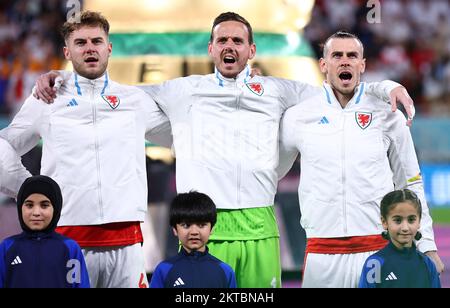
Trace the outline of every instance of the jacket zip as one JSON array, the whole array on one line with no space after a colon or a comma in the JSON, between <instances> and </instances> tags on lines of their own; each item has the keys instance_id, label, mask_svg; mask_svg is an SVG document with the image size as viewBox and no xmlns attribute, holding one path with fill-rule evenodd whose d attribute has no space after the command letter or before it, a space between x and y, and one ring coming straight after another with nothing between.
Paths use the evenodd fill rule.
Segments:
<instances>
[{"instance_id":1,"label":"jacket zip","mask_svg":"<svg viewBox=\"0 0 450 308\"><path fill-rule=\"evenodd\" d=\"M242 91L238 88L237 81L236 81L235 85L239 92L237 93L236 102L237 117L238 121L238 126L235 131L235 135L237 143L237 149L239 152L237 166L237 203L239 207L241 203L241 151L240 128L241 130L240 123L240 112L241 108L240 103L240 97L242 93Z\"/></svg>"},{"instance_id":2,"label":"jacket zip","mask_svg":"<svg viewBox=\"0 0 450 308\"><path fill-rule=\"evenodd\" d=\"M34 242L37 247L37 251L38 251L37 255L35 259L35 271L36 277L42 277L41 269L40 266L41 260L41 256L42 246L41 237L37 237L34 241ZM40 279L39 278L39 283L41 283Z\"/></svg>"},{"instance_id":3,"label":"jacket zip","mask_svg":"<svg viewBox=\"0 0 450 308\"><path fill-rule=\"evenodd\" d=\"M92 105L93 117L93 124L95 140L95 148L96 160L97 172L98 192L99 208L101 220L103 220L104 213L103 212L102 196L101 191L102 191L101 182L101 170L100 163L99 150L99 146L97 130L96 116L97 114L96 108L95 93L95 84L93 84L91 89L90 96L90 100Z\"/></svg>"},{"instance_id":4,"label":"jacket zip","mask_svg":"<svg viewBox=\"0 0 450 308\"><path fill-rule=\"evenodd\" d=\"M345 139L346 133L346 114L344 109L342 112L343 117L342 132L342 181L343 203L343 212L344 230L344 234L347 234L348 230L347 222L346 203L346 170L345 166L346 158L345 152L346 148L346 137Z\"/></svg>"}]
</instances>

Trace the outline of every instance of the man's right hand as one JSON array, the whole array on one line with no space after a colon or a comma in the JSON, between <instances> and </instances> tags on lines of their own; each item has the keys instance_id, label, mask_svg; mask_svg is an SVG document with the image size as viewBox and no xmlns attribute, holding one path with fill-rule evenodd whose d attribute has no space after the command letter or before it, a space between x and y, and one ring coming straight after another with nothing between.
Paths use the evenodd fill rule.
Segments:
<instances>
[{"instance_id":1,"label":"man's right hand","mask_svg":"<svg viewBox=\"0 0 450 308\"><path fill-rule=\"evenodd\" d=\"M57 71L51 71L47 73L39 76L33 89L33 96L38 99L42 99L46 103L53 103L56 96L56 92L63 82L63 80L60 75Z\"/></svg>"}]
</instances>

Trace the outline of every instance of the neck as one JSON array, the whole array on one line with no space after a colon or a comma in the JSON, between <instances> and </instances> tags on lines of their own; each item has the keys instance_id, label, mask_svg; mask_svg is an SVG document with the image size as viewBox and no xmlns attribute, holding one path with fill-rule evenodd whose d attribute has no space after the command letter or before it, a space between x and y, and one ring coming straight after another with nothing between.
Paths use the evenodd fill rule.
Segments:
<instances>
[{"instance_id":1,"label":"neck","mask_svg":"<svg viewBox=\"0 0 450 308\"><path fill-rule=\"evenodd\" d=\"M340 104L342 108L345 108L348 103L352 98L354 95L353 91L351 94L344 94L334 89L333 90L336 98Z\"/></svg>"},{"instance_id":2,"label":"neck","mask_svg":"<svg viewBox=\"0 0 450 308\"><path fill-rule=\"evenodd\" d=\"M226 75L221 72L220 72L223 77L225 78L232 79L236 79L238 75Z\"/></svg>"},{"instance_id":3,"label":"neck","mask_svg":"<svg viewBox=\"0 0 450 308\"><path fill-rule=\"evenodd\" d=\"M106 70L101 73L102 74L91 75L81 74L74 69L74 72L78 75L86 79L93 80L95 80L101 78L106 72Z\"/></svg>"},{"instance_id":4,"label":"neck","mask_svg":"<svg viewBox=\"0 0 450 308\"><path fill-rule=\"evenodd\" d=\"M406 248L411 248L412 246L412 242L405 244L403 244L403 245L397 242L398 241L391 240L392 243L397 249L402 250Z\"/></svg>"},{"instance_id":5,"label":"neck","mask_svg":"<svg viewBox=\"0 0 450 308\"><path fill-rule=\"evenodd\" d=\"M231 80L234 79L234 80L238 79L241 73L243 73L243 77L246 77L250 75L250 69L248 65L246 65L243 69L236 74L233 74L231 75L226 72L221 72L217 67L216 65L215 70L215 72L220 74L223 78ZM242 72L246 71L245 72L245 73Z\"/></svg>"},{"instance_id":6,"label":"neck","mask_svg":"<svg viewBox=\"0 0 450 308\"><path fill-rule=\"evenodd\" d=\"M183 247L189 254L193 252L201 252L201 253L205 252L206 248L205 244L204 246L200 247L202 248L197 249L193 250L195 249L189 249L188 247L184 246Z\"/></svg>"}]
</instances>

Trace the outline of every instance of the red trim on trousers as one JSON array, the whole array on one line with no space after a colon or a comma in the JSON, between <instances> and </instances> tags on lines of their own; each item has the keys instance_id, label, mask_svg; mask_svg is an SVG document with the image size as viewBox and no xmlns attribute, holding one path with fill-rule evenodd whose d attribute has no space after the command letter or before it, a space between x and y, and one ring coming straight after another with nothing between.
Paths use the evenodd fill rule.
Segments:
<instances>
[{"instance_id":1,"label":"red trim on trousers","mask_svg":"<svg viewBox=\"0 0 450 308\"><path fill-rule=\"evenodd\" d=\"M140 222L117 222L119 223L114 223L98 225L78 226L63 226L55 228L57 232L76 241L82 248L87 247L99 247L122 246L126 246L144 242L140 226Z\"/></svg>"},{"instance_id":2,"label":"red trim on trousers","mask_svg":"<svg viewBox=\"0 0 450 308\"><path fill-rule=\"evenodd\" d=\"M355 236L351 237L331 238L311 238L307 239L306 253L331 254L344 254L359 253L379 250L383 248L388 244L387 240L383 239L381 235L370 235L366 236Z\"/></svg>"}]
</instances>

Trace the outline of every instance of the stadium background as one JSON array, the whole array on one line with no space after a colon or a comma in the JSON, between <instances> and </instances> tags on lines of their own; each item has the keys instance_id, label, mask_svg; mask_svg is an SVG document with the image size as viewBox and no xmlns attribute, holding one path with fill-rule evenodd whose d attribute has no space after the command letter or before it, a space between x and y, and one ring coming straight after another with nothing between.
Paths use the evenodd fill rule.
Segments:
<instances>
[{"instance_id":1,"label":"stadium background","mask_svg":"<svg viewBox=\"0 0 450 308\"><path fill-rule=\"evenodd\" d=\"M67 67L62 56L63 42L56 30L65 21L70 10L76 9L78 3L84 8L100 11L110 20L113 52L109 71L113 79L127 84L154 83L181 76L210 73L213 67L207 56L206 47L213 18L223 11L234 10L246 17L254 27L258 54L252 65L260 68L263 74L289 78L320 84L322 80L317 68L317 58L320 54L319 44L336 30L345 29L358 35L366 46L367 70L363 77L364 81L395 80L405 85L415 101L417 116L411 129L424 178L426 194L435 224L435 233L440 255L448 270L442 277L443 285L450 288L450 138L448 134L450 130L450 0L389 0L373 1L351 0L208 0L137 0L119 1L94 0L76 1L54 0L2 0L0 4L0 128L6 126L29 94L37 76L43 72ZM147 149L147 160L149 188L149 218L143 228L146 240L147 268L149 273L161 259L176 253L177 243L167 225L167 204L175 194L174 166L170 151L149 145ZM300 216L296 192L299 178L298 162L285 179L280 182L276 203L281 235L283 282L284 287L294 287L299 285L305 242L304 233L299 224ZM0 240L19 231L14 201L0 194ZM23 157L23 162L32 173L39 173L40 146ZM379 2L381 10L376 11Z\"/></svg>"}]
</instances>

